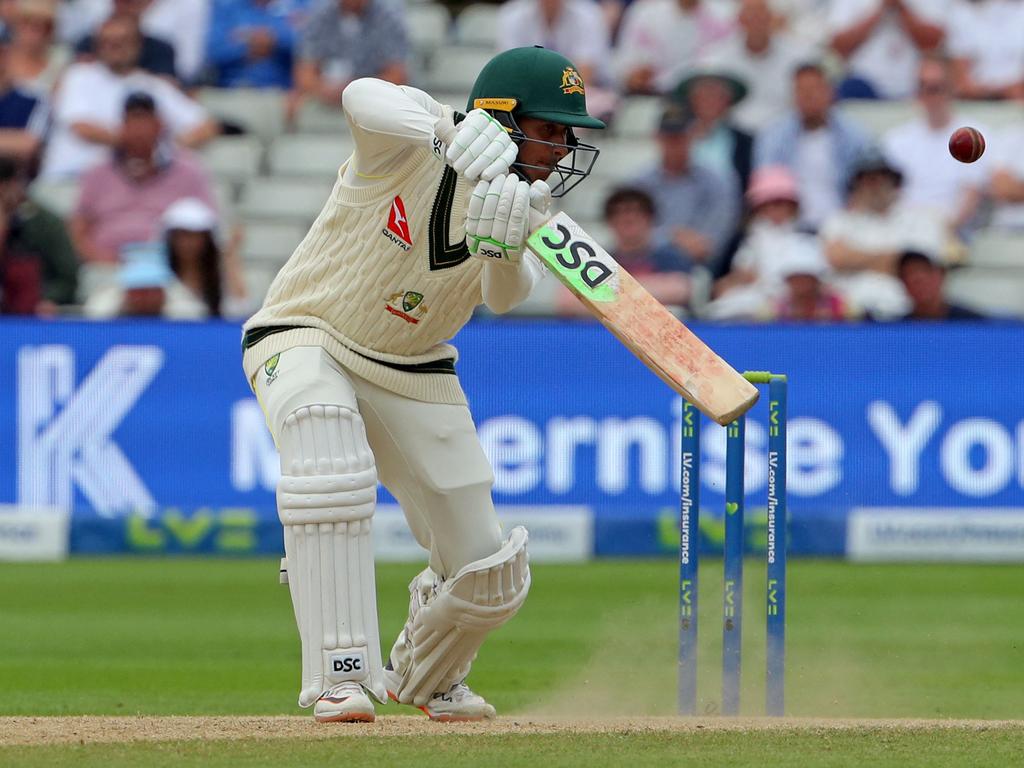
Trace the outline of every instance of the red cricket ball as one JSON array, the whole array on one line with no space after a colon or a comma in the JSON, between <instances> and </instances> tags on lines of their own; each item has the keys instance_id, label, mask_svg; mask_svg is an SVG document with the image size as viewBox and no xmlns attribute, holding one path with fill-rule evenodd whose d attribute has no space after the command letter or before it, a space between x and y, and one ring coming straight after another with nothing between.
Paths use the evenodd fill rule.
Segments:
<instances>
[{"instance_id":1,"label":"red cricket ball","mask_svg":"<svg viewBox=\"0 0 1024 768\"><path fill-rule=\"evenodd\" d=\"M972 163L978 160L983 154L985 150L985 140L982 134L977 129L970 127L961 127L954 131L949 140L949 153L957 160L963 163Z\"/></svg>"}]
</instances>

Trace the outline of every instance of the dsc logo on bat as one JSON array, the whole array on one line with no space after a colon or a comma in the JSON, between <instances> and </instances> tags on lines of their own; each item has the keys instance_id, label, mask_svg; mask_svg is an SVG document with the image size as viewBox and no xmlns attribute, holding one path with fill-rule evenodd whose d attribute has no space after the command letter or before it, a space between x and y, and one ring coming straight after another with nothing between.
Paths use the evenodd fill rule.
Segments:
<instances>
[{"instance_id":1,"label":"dsc logo on bat","mask_svg":"<svg viewBox=\"0 0 1024 768\"><path fill-rule=\"evenodd\" d=\"M563 269L577 272L585 285L591 289L597 289L614 274L612 267L601 259L596 249L586 240L574 239L569 229L560 223L555 223L553 228L558 232L560 239L556 240L547 235L541 237L541 243L552 251L554 258Z\"/></svg>"}]
</instances>

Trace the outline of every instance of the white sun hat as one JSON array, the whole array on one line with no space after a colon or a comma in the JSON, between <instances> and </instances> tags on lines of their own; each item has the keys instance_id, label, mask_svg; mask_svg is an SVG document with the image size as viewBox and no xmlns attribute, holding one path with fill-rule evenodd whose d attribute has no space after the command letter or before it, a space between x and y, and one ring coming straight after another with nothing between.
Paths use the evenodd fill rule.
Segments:
<instances>
[{"instance_id":1,"label":"white sun hat","mask_svg":"<svg viewBox=\"0 0 1024 768\"><path fill-rule=\"evenodd\" d=\"M165 211L162 217L162 223L165 231L176 230L184 230L194 232L216 232L219 222L217 214L211 207L201 200L195 197L186 197L178 200L171 204Z\"/></svg>"}]
</instances>

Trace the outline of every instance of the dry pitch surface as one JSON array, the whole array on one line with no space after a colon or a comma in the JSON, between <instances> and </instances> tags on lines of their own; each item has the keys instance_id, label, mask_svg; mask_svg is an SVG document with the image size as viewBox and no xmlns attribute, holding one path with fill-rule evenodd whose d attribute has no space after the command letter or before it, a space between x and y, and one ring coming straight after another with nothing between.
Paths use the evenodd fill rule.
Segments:
<instances>
[{"instance_id":1,"label":"dry pitch surface","mask_svg":"<svg viewBox=\"0 0 1024 768\"><path fill-rule=\"evenodd\" d=\"M154 716L122 717L76 716L72 717L0 717L0 746L29 746L206 740L271 739L326 739L342 736L389 737L432 736L447 734L498 736L541 734L581 735L600 734L643 735L724 732L728 733L788 731L825 734L858 731L885 733L962 731L976 733L992 731L1019 731L1024 745L1024 720L891 719L755 718L692 718L658 717L571 719L516 717L500 717L493 721L451 724L434 723L420 716L382 716L374 724L317 724L309 717L286 716L268 717L218 717Z\"/></svg>"}]
</instances>

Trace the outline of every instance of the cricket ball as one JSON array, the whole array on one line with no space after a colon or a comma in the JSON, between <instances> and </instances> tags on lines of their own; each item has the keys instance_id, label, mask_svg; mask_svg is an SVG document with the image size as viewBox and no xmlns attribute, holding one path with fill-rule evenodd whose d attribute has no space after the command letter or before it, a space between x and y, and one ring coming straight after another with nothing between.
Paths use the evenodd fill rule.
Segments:
<instances>
[{"instance_id":1,"label":"cricket ball","mask_svg":"<svg viewBox=\"0 0 1024 768\"><path fill-rule=\"evenodd\" d=\"M985 150L985 140L982 134L977 129L970 127L961 127L954 131L949 140L949 153L957 160L963 163L972 163L978 160L983 154Z\"/></svg>"}]
</instances>

